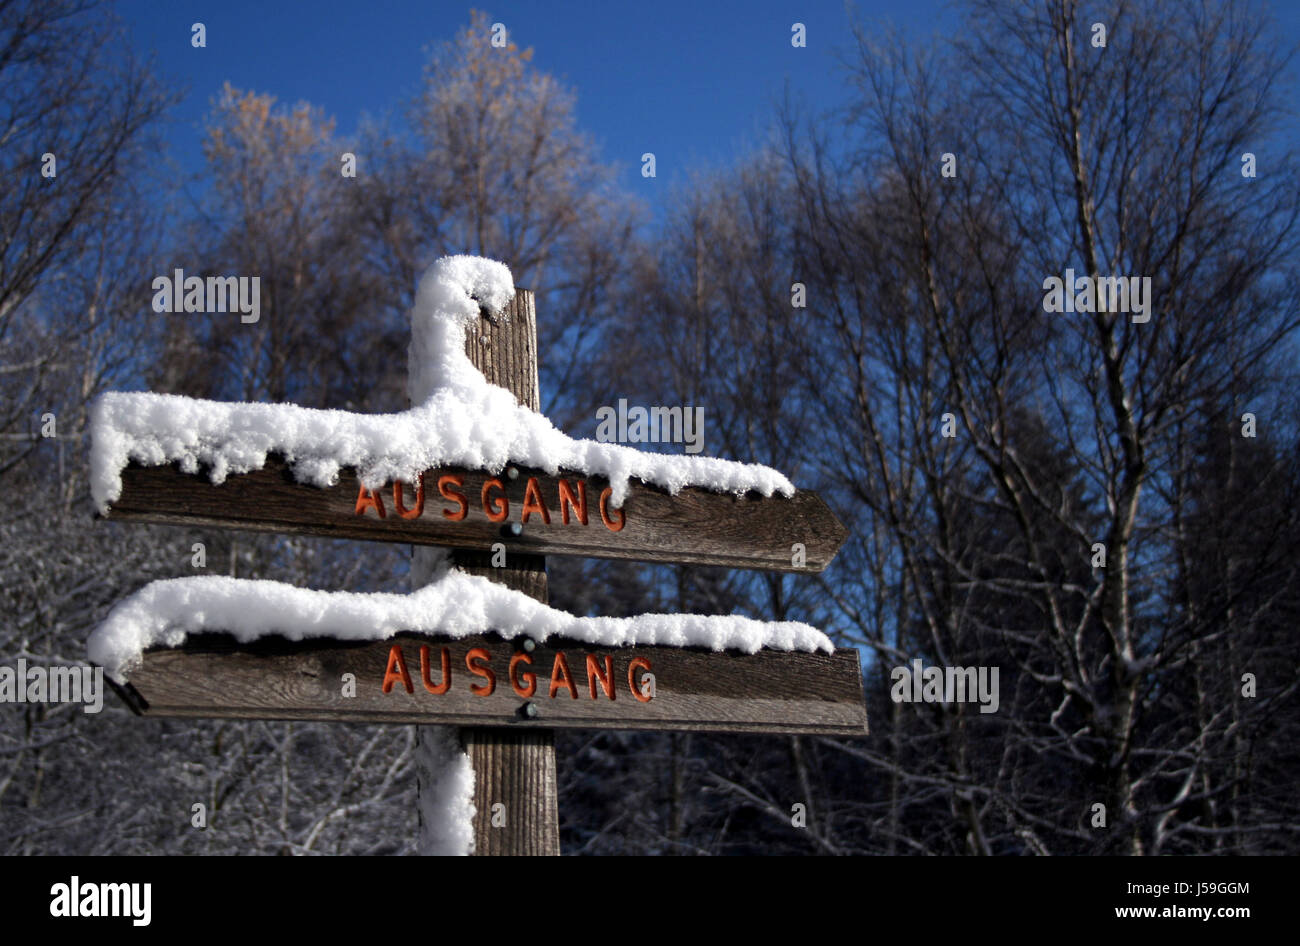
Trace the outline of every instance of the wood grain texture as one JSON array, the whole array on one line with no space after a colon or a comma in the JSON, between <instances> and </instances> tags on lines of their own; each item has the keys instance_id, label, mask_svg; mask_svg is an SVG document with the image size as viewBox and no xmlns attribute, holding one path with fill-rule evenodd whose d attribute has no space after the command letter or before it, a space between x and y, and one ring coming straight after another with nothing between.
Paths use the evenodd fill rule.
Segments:
<instances>
[{"instance_id":1,"label":"wood grain texture","mask_svg":"<svg viewBox=\"0 0 1300 946\"><path fill-rule=\"evenodd\" d=\"M500 318L492 318L482 308L477 323L468 326L466 332L466 355L489 383L505 388L513 394L521 405L535 411L540 411L535 296L530 290L516 288L516 293Z\"/></svg>"},{"instance_id":2,"label":"wood grain texture","mask_svg":"<svg viewBox=\"0 0 1300 946\"><path fill-rule=\"evenodd\" d=\"M559 856L557 777L554 756L553 730L545 729L524 731L474 728L461 730L462 741L472 761L476 777L475 788L476 824L474 853L478 855ZM495 817L497 804L504 805L503 819Z\"/></svg>"},{"instance_id":3,"label":"wood grain texture","mask_svg":"<svg viewBox=\"0 0 1300 946\"><path fill-rule=\"evenodd\" d=\"M791 497L723 494L695 488L682 489L675 497L657 487L634 482L620 512L607 505L608 519L622 528L613 532L602 520L599 500L608 480L567 473L552 477L539 470L517 466L517 478L452 467L426 471L422 514L409 520L397 514L392 484L376 491L386 513L382 519L371 505L357 513L360 484L353 468L341 470L338 485L322 488L297 483L281 458L269 457L265 467L213 485L204 473L183 474L176 465L152 467L130 466L123 471L123 492L107 513L110 519L197 525L440 546L485 551L500 541L511 554L562 555L749 568L792 572L824 570L841 546L848 532L816 492L801 490ZM585 490L588 524L582 525L571 505L565 524L560 501L560 479L576 496ZM441 496L437 485L441 476L458 477L463 486L447 485L465 495L468 506L461 521L446 519L444 512L461 515L461 503ZM535 476L550 522L534 511L522 522L528 478ZM494 511L503 495L508 506L504 522L491 522L483 500L484 485L496 478L488 497ZM402 501L408 510L416 509L416 488L405 486ZM796 566L791 550L797 542L805 547L806 565ZM511 524L522 526L521 535L511 533Z\"/></svg>"},{"instance_id":4,"label":"wood grain texture","mask_svg":"<svg viewBox=\"0 0 1300 946\"><path fill-rule=\"evenodd\" d=\"M225 634L192 635L181 648L151 650L131 677L127 695L136 712L149 716L322 720L373 723L437 723L528 731L551 728L814 734L862 737L867 731L858 651L844 648L832 654L764 651L752 654L671 647L604 648L554 639L530 652L495 635L478 635L459 640L403 633L388 641L345 643L332 640L292 642L276 637L241 645ZM656 682L650 702L636 700L629 681L632 658L646 659ZM397 683L385 694L382 687L392 645L399 643L414 692ZM441 649L447 648L452 682L445 693L429 693L421 679L420 646L430 647L429 674L433 687L442 684ZM470 686L487 687L485 678L471 672L465 660L471 648L483 648L495 680L491 693L479 695ZM535 673L536 692L520 696L509 681L509 660L520 652L528 657L517 665L519 688L528 690L528 672ZM563 651L573 689L562 684L550 695L557 655ZM610 699L602 681L606 656L611 658L614 697ZM354 674L357 696L343 696L344 674ZM590 653L599 672L593 684L586 660ZM633 679L641 681L645 671L639 666ZM530 702L537 716L525 715Z\"/></svg>"},{"instance_id":5,"label":"wood grain texture","mask_svg":"<svg viewBox=\"0 0 1300 946\"><path fill-rule=\"evenodd\" d=\"M460 740L469 755L475 775L474 855L559 856L558 782L552 729L519 730L467 728L460 730ZM540 408L535 300L531 291L517 290L502 319L492 319L482 310L477 324L467 327L465 345L468 358L489 382L509 390L520 404L537 412ZM452 566L530 595L544 604L549 600L544 557L531 554L508 554L507 567L493 567L490 554L477 547L452 549ZM494 817L495 805L503 805L504 821Z\"/></svg>"}]
</instances>

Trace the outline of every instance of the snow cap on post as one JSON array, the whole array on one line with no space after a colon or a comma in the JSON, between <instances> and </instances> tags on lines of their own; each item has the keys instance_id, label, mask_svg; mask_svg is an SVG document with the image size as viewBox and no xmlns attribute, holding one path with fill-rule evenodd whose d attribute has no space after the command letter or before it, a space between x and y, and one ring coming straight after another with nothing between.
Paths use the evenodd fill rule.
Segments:
<instances>
[{"instance_id":1,"label":"snow cap on post","mask_svg":"<svg viewBox=\"0 0 1300 946\"><path fill-rule=\"evenodd\" d=\"M439 388L475 388L488 384L464 353L465 328L478 318L481 304L494 317L502 313L515 294L511 273L503 263L483 258L462 255L440 258L420 278L411 315L411 342L408 355L408 394L413 405L423 404Z\"/></svg>"}]
</instances>

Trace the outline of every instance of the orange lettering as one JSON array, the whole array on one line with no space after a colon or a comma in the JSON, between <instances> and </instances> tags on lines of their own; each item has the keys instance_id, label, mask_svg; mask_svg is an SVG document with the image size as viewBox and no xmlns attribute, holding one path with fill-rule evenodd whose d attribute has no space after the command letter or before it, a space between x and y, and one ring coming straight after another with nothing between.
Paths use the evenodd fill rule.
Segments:
<instances>
[{"instance_id":1,"label":"orange lettering","mask_svg":"<svg viewBox=\"0 0 1300 946\"><path fill-rule=\"evenodd\" d=\"M588 513L586 487L586 482L578 480L579 498L575 498L572 488L566 479L558 480L559 499L563 524L570 524L569 511L572 506L579 521L584 526L588 524Z\"/></svg>"},{"instance_id":2,"label":"orange lettering","mask_svg":"<svg viewBox=\"0 0 1300 946\"><path fill-rule=\"evenodd\" d=\"M566 686L570 693L571 698L577 699L577 691L572 679L567 660L563 652L557 652L555 658L550 686L549 697L554 698L561 685Z\"/></svg>"},{"instance_id":3,"label":"orange lettering","mask_svg":"<svg viewBox=\"0 0 1300 946\"><path fill-rule=\"evenodd\" d=\"M386 513L380 496L361 485L359 491L355 511L355 515L364 515L365 508L375 508L379 519L386 519Z\"/></svg>"},{"instance_id":4,"label":"orange lettering","mask_svg":"<svg viewBox=\"0 0 1300 946\"><path fill-rule=\"evenodd\" d=\"M454 513L447 509L442 509L442 515L446 518L453 521L459 521L466 518L468 509L468 499L462 492L450 488L450 486L463 486L463 475L444 475L439 477L438 488L441 495L446 499L459 503L459 511Z\"/></svg>"},{"instance_id":5,"label":"orange lettering","mask_svg":"<svg viewBox=\"0 0 1300 946\"><path fill-rule=\"evenodd\" d=\"M588 654L586 658L586 668L588 679L591 700L597 699L596 688L596 680L600 680L601 685L609 699L615 700L615 693L612 656L605 656L605 670L602 675L595 655Z\"/></svg>"},{"instance_id":6,"label":"orange lettering","mask_svg":"<svg viewBox=\"0 0 1300 946\"><path fill-rule=\"evenodd\" d=\"M402 519L414 519L422 515L424 507L424 483L422 473L417 486L416 503L414 508L409 510L404 507L403 500L403 484L399 479L393 482L393 501L397 512Z\"/></svg>"},{"instance_id":7,"label":"orange lettering","mask_svg":"<svg viewBox=\"0 0 1300 946\"><path fill-rule=\"evenodd\" d=\"M483 684L470 685L471 692L484 697L489 696L495 689L495 675L487 664L491 657L485 648L471 648L466 655L465 661L468 669L476 675L484 678L487 682ZM475 661L483 661L483 666L477 665Z\"/></svg>"},{"instance_id":8,"label":"orange lettering","mask_svg":"<svg viewBox=\"0 0 1300 946\"><path fill-rule=\"evenodd\" d=\"M629 662L628 679L630 688L635 698L642 703L649 703L653 697L643 693L637 681L635 671L639 666L647 672L651 671L651 665L648 659L641 657L635 657Z\"/></svg>"},{"instance_id":9,"label":"orange lettering","mask_svg":"<svg viewBox=\"0 0 1300 946\"><path fill-rule=\"evenodd\" d=\"M482 490L482 503L489 520L493 522L502 522L507 518L509 511L509 501L505 494L504 486L498 478L490 478L484 482ZM494 486L501 491L501 496L489 501L489 491Z\"/></svg>"},{"instance_id":10,"label":"orange lettering","mask_svg":"<svg viewBox=\"0 0 1300 946\"><path fill-rule=\"evenodd\" d=\"M431 679L429 663L429 652L430 648L426 645L422 645L420 650L421 676L424 687L431 694L442 694L447 692L451 683L451 671L449 651L447 647L441 647L441 683L435 686Z\"/></svg>"},{"instance_id":11,"label":"orange lettering","mask_svg":"<svg viewBox=\"0 0 1300 946\"><path fill-rule=\"evenodd\" d=\"M530 671L523 671L521 675L517 673L517 668L520 662L532 666L531 656L523 652L516 652L509 663L509 676L512 688L516 694L522 697L532 697L536 690L536 674ZM528 678L528 684L526 688L520 686L519 681L520 676Z\"/></svg>"},{"instance_id":12,"label":"orange lettering","mask_svg":"<svg viewBox=\"0 0 1300 946\"><path fill-rule=\"evenodd\" d=\"M616 525L611 519L607 510L607 503L608 499L612 494L612 487L606 487L601 494L599 502L600 513L603 522L610 531L617 532L623 530L625 523L625 514L621 508L614 510L618 515L618 520Z\"/></svg>"},{"instance_id":13,"label":"orange lettering","mask_svg":"<svg viewBox=\"0 0 1300 946\"><path fill-rule=\"evenodd\" d=\"M407 670L402 652L399 644L393 644L390 650L387 667L382 685L382 692L386 694L390 692L394 683L400 680L409 694L413 693L414 689Z\"/></svg>"},{"instance_id":14,"label":"orange lettering","mask_svg":"<svg viewBox=\"0 0 1300 946\"><path fill-rule=\"evenodd\" d=\"M526 523L531 512L540 512L546 525L550 523L549 512L542 498L538 481L536 477L529 477L526 486L524 501L521 517L521 522Z\"/></svg>"}]
</instances>

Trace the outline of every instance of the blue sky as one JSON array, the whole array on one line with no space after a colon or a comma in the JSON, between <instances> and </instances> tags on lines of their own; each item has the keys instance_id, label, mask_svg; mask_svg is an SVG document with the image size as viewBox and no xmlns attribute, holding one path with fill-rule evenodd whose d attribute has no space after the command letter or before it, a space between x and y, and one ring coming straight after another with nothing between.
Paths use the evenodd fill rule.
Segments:
<instances>
[{"instance_id":1,"label":"blue sky","mask_svg":"<svg viewBox=\"0 0 1300 946\"><path fill-rule=\"evenodd\" d=\"M847 45L849 16L839 0L749 0L745 2L485 2L476 5L507 26L514 41L534 49L534 63L576 89L579 125L599 143L604 159L620 165L622 183L653 207L661 205L686 170L727 163L757 142L787 81L794 96L818 108L835 103L841 95L834 51ZM189 91L167 135L173 155L186 172L201 168L198 126L222 83L275 95L283 102L310 101L336 117L340 133L351 134L363 114L393 109L418 88L427 46L448 38L469 21L469 3L344 2L276 3L227 0L200 3L120 0L118 8L138 53L156 52L161 73ZM959 19L942 0L868 2L857 7L868 22L892 22L919 38L951 28ZM640 177L640 155L648 150L657 154L658 177L651 182ZM207 29L207 49L191 48L190 26L202 21ZM806 24L808 47L791 47L791 24Z\"/></svg>"},{"instance_id":2,"label":"blue sky","mask_svg":"<svg viewBox=\"0 0 1300 946\"><path fill-rule=\"evenodd\" d=\"M620 166L622 185L661 212L687 171L730 163L758 141L787 82L794 97L814 108L835 105L842 95L836 52L849 44L849 15L842 0L773 0L556 2L487 2L475 4L509 28L511 39L534 50L534 63L576 89L579 125L598 142L603 158ZM362 115L393 109L418 89L427 46L449 38L469 20L471 3L423 2L298 2L118 0L137 52L155 51L161 72L188 91L169 128L168 146L184 172L201 169L198 126L224 81L243 89L272 94L283 102L310 101L337 119L339 132L351 135ZM949 0L861 0L854 8L866 24L882 27L891 22L914 40L952 34L961 24L960 10ZM1282 0L1273 10L1285 41L1300 43L1300 1ZM648 181L639 175L641 153L656 153L659 177ZM207 25L207 49L191 48L189 27L196 21ZM807 25L808 48L796 49L790 45L791 23Z\"/></svg>"}]
</instances>

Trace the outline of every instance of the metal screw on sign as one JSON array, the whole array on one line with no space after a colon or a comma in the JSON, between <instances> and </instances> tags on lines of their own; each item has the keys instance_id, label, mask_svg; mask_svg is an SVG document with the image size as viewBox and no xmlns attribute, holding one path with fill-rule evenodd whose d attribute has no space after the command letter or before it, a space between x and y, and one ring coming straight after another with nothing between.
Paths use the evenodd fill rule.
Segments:
<instances>
[{"instance_id":1,"label":"metal screw on sign","mask_svg":"<svg viewBox=\"0 0 1300 946\"><path fill-rule=\"evenodd\" d=\"M508 528L510 535L517 537L523 534L523 527L521 523L515 522L517 523L511 523Z\"/></svg>"},{"instance_id":2,"label":"metal screw on sign","mask_svg":"<svg viewBox=\"0 0 1300 946\"><path fill-rule=\"evenodd\" d=\"M536 705L531 702L526 702L522 708L523 715L529 718L535 718L539 715L539 711Z\"/></svg>"},{"instance_id":3,"label":"metal screw on sign","mask_svg":"<svg viewBox=\"0 0 1300 946\"><path fill-rule=\"evenodd\" d=\"M530 638L525 638L522 645L524 650L527 652L531 652L535 650L536 644L534 640Z\"/></svg>"}]
</instances>

